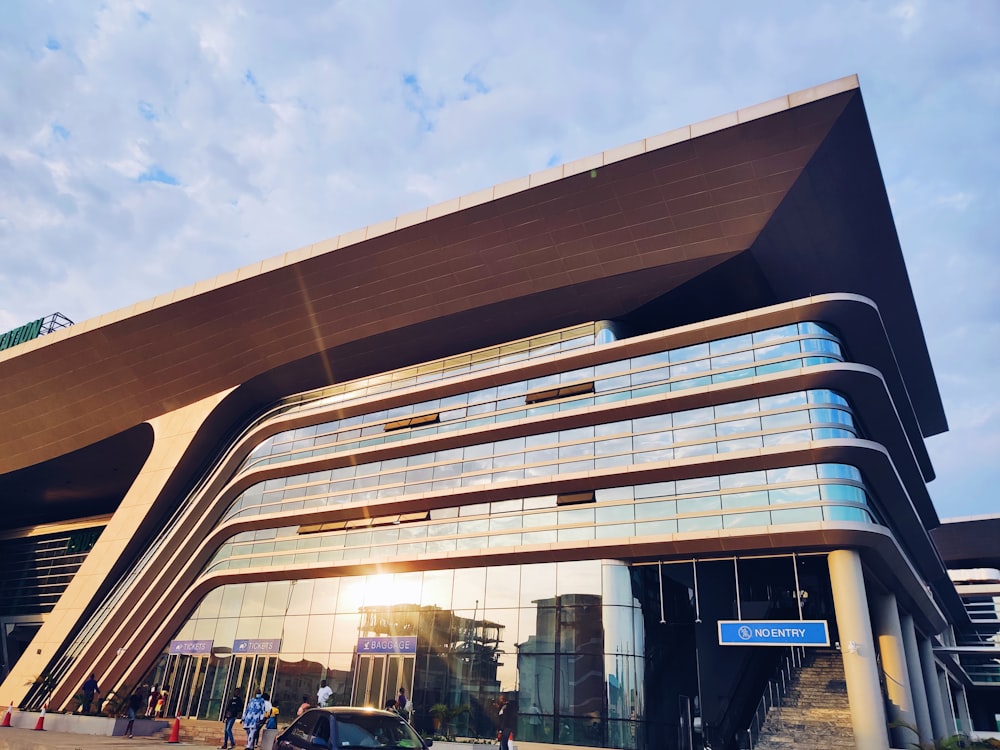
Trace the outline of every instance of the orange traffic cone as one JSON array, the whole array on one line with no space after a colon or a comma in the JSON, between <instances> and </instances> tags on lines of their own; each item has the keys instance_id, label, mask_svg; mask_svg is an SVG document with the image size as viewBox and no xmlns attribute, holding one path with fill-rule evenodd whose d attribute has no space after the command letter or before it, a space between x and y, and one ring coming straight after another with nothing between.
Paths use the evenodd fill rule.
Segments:
<instances>
[{"instance_id":1,"label":"orange traffic cone","mask_svg":"<svg viewBox=\"0 0 1000 750\"><path fill-rule=\"evenodd\" d=\"M179 743L180 722L179 715L175 715L175 719L170 736L167 742L177 744L175 743Z\"/></svg>"},{"instance_id":2,"label":"orange traffic cone","mask_svg":"<svg viewBox=\"0 0 1000 750\"><path fill-rule=\"evenodd\" d=\"M34 728L35 731L44 731L44 722L47 705L47 701L41 708L40 715L38 719Z\"/></svg>"},{"instance_id":3,"label":"orange traffic cone","mask_svg":"<svg viewBox=\"0 0 1000 750\"><path fill-rule=\"evenodd\" d=\"M4 716L2 723L0 723L0 727L12 727L11 722L13 707L13 703L11 702Z\"/></svg>"}]
</instances>

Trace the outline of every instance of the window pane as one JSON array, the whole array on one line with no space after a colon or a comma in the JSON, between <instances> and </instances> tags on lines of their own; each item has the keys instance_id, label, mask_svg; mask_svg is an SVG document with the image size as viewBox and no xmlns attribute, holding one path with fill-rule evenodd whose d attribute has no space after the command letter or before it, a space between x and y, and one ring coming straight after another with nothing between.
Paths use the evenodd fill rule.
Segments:
<instances>
[{"instance_id":1,"label":"window pane","mask_svg":"<svg viewBox=\"0 0 1000 750\"><path fill-rule=\"evenodd\" d=\"M676 515L676 501L660 501L637 504L634 509L636 519L664 518Z\"/></svg>"},{"instance_id":2,"label":"window pane","mask_svg":"<svg viewBox=\"0 0 1000 750\"><path fill-rule=\"evenodd\" d=\"M813 508L772 510L771 515L773 524L799 523L808 522L814 522L822 520L822 511L818 506Z\"/></svg>"},{"instance_id":3,"label":"window pane","mask_svg":"<svg viewBox=\"0 0 1000 750\"><path fill-rule=\"evenodd\" d=\"M753 513L730 514L723 517L724 528L740 528L749 527L766 526L770 524L770 513L766 512L757 512Z\"/></svg>"},{"instance_id":4,"label":"window pane","mask_svg":"<svg viewBox=\"0 0 1000 750\"><path fill-rule=\"evenodd\" d=\"M722 528L722 518L719 516L702 516L704 517L682 518L677 520L678 532L717 530Z\"/></svg>"},{"instance_id":5,"label":"window pane","mask_svg":"<svg viewBox=\"0 0 1000 750\"><path fill-rule=\"evenodd\" d=\"M530 574L521 577L520 599L519 604L523 607L534 607L533 602L554 597L556 593L556 563L530 565Z\"/></svg>"}]
</instances>

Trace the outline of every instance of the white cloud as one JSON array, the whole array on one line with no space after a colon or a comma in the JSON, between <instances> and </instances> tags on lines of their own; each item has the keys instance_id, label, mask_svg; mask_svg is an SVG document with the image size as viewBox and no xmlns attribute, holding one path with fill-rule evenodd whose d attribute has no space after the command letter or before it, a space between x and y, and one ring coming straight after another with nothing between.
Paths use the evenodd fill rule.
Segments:
<instances>
[{"instance_id":1,"label":"white cloud","mask_svg":"<svg viewBox=\"0 0 1000 750\"><path fill-rule=\"evenodd\" d=\"M921 3L910 1L908 2L902 2L892 7L890 13L892 17L898 21L901 34L905 37L910 37L918 30L922 20L922 12Z\"/></svg>"},{"instance_id":2,"label":"white cloud","mask_svg":"<svg viewBox=\"0 0 1000 750\"><path fill-rule=\"evenodd\" d=\"M953 208L958 211L965 211L976 198L971 192L959 191L950 194L937 196L937 202L943 205Z\"/></svg>"}]
</instances>

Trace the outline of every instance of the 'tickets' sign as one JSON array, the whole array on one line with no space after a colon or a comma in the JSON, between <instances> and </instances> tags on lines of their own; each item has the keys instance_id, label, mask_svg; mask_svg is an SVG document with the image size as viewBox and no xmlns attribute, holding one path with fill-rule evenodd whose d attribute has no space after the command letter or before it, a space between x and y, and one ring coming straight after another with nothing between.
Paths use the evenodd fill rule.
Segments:
<instances>
[{"instance_id":1,"label":"'tickets' sign","mask_svg":"<svg viewBox=\"0 0 1000 750\"><path fill-rule=\"evenodd\" d=\"M281 643L280 639L238 639L233 642L232 650L233 654L275 654L279 653Z\"/></svg>"},{"instance_id":2,"label":"'tickets' sign","mask_svg":"<svg viewBox=\"0 0 1000 750\"><path fill-rule=\"evenodd\" d=\"M214 643L212 640L174 640L170 642L169 654L181 654L190 655L197 654L210 654Z\"/></svg>"}]
</instances>

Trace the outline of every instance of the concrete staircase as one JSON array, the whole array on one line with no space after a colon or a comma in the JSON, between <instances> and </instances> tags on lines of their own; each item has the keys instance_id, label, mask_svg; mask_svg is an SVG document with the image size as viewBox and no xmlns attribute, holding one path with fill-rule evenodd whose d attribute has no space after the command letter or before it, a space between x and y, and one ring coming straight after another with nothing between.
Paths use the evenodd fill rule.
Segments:
<instances>
[{"instance_id":1,"label":"concrete staircase","mask_svg":"<svg viewBox=\"0 0 1000 750\"><path fill-rule=\"evenodd\" d=\"M223 721L200 720L181 718L179 737L181 743L205 745L217 747L221 745L223 734ZM246 735L238 721L234 727L234 735L239 748L245 746ZM159 734L165 740L169 737L171 729Z\"/></svg>"},{"instance_id":2,"label":"concrete staircase","mask_svg":"<svg viewBox=\"0 0 1000 750\"><path fill-rule=\"evenodd\" d=\"M224 722L217 720L199 720L187 718L180 718L180 724L179 739L182 744L190 744L217 747L221 745L223 736ZM246 735L241 722L237 721L234 726L233 732L238 748L245 748ZM155 735L166 740L170 735L172 727L171 721L171 727L161 731ZM279 729L282 730L291 723L291 719L283 720L279 716ZM258 736L258 748L260 744L260 736Z\"/></svg>"},{"instance_id":3,"label":"concrete staircase","mask_svg":"<svg viewBox=\"0 0 1000 750\"><path fill-rule=\"evenodd\" d=\"M841 653L833 649L816 649L809 652L803 665L795 676L781 706L774 706L769 711L753 750L789 750L793 748L808 748L812 750L831 750L855 747Z\"/></svg>"}]
</instances>

